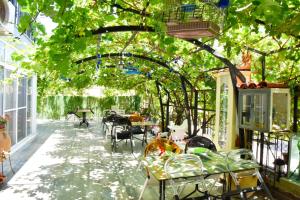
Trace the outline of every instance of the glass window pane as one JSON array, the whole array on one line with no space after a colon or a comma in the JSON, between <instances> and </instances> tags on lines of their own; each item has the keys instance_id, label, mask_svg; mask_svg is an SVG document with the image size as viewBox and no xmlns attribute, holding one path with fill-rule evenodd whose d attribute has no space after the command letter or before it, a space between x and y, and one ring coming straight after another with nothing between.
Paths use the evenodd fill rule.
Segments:
<instances>
[{"instance_id":1,"label":"glass window pane","mask_svg":"<svg viewBox=\"0 0 300 200\"><path fill-rule=\"evenodd\" d=\"M243 95L242 98L243 98L242 101L243 102L242 109L241 124L244 125L248 125L246 126L250 125L251 113L251 95Z\"/></svg>"},{"instance_id":2,"label":"glass window pane","mask_svg":"<svg viewBox=\"0 0 300 200\"><path fill-rule=\"evenodd\" d=\"M267 112L267 95L265 94L256 94L258 95L254 95L254 110L253 108L254 127L256 127L258 129L265 129L268 127L264 127L267 125L266 110Z\"/></svg>"},{"instance_id":3,"label":"glass window pane","mask_svg":"<svg viewBox=\"0 0 300 200\"><path fill-rule=\"evenodd\" d=\"M5 61L5 43L0 41L0 61L3 62Z\"/></svg>"},{"instance_id":4,"label":"glass window pane","mask_svg":"<svg viewBox=\"0 0 300 200\"><path fill-rule=\"evenodd\" d=\"M7 131L7 132L10 136L11 137L12 145L16 144L16 111L10 111L12 112L8 112L4 113L8 116L9 119L6 127Z\"/></svg>"},{"instance_id":5,"label":"glass window pane","mask_svg":"<svg viewBox=\"0 0 300 200\"><path fill-rule=\"evenodd\" d=\"M0 66L0 114L2 117L3 113L3 98L4 94L3 96L4 91L3 91L4 89L2 81L4 78L4 70L3 66Z\"/></svg>"},{"instance_id":6,"label":"glass window pane","mask_svg":"<svg viewBox=\"0 0 300 200\"><path fill-rule=\"evenodd\" d=\"M18 107L25 107L26 105L26 85L27 79L28 78L24 77L19 79L18 88Z\"/></svg>"},{"instance_id":7,"label":"glass window pane","mask_svg":"<svg viewBox=\"0 0 300 200\"><path fill-rule=\"evenodd\" d=\"M32 114L31 112L32 108L32 104L31 106L32 100L31 101L32 95L32 79L28 79L27 88L27 135L31 134L32 130L31 132L31 126L32 118L31 120Z\"/></svg>"},{"instance_id":8,"label":"glass window pane","mask_svg":"<svg viewBox=\"0 0 300 200\"><path fill-rule=\"evenodd\" d=\"M288 100L288 94L286 93L273 93L273 98L272 117L272 129L275 130L283 130L288 129L288 116L288 106L287 108Z\"/></svg>"},{"instance_id":9,"label":"glass window pane","mask_svg":"<svg viewBox=\"0 0 300 200\"><path fill-rule=\"evenodd\" d=\"M11 56L15 51L15 49L11 48L13 47L6 46L5 57L5 61L10 64L14 64L13 63Z\"/></svg>"},{"instance_id":10,"label":"glass window pane","mask_svg":"<svg viewBox=\"0 0 300 200\"><path fill-rule=\"evenodd\" d=\"M17 85L16 80L13 80L13 81L4 85L5 91L5 110L12 109L16 108L16 96L17 94L16 83ZM5 69L5 78L9 78L11 73L10 70Z\"/></svg>"},{"instance_id":11,"label":"glass window pane","mask_svg":"<svg viewBox=\"0 0 300 200\"><path fill-rule=\"evenodd\" d=\"M18 132L17 130L18 137L17 141L19 142L26 137L26 110L25 108L23 109L19 109L18 112Z\"/></svg>"},{"instance_id":12,"label":"glass window pane","mask_svg":"<svg viewBox=\"0 0 300 200\"><path fill-rule=\"evenodd\" d=\"M218 140L218 144L223 148L225 148L227 142L228 126L227 119L228 121L228 86L226 82L226 80L220 80L224 83L221 84L220 95L220 116L219 127Z\"/></svg>"}]
</instances>

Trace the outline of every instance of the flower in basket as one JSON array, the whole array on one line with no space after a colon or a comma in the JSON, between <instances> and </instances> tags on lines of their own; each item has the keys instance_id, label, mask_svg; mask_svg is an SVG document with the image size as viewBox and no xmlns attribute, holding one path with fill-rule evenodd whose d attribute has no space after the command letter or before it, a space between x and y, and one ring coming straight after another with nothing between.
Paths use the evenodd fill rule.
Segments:
<instances>
[{"instance_id":1,"label":"flower in basket","mask_svg":"<svg viewBox=\"0 0 300 200\"><path fill-rule=\"evenodd\" d=\"M1 116L0 117L0 129L6 128L5 127L5 126L8 120L6 116L5 117Z\"/></svg>"}]
</instances>

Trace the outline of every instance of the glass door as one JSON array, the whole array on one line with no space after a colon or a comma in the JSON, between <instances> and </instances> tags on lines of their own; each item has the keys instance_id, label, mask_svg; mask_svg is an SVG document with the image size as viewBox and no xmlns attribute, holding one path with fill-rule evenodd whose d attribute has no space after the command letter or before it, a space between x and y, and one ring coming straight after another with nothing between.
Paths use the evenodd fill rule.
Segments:
<instances>
[{"instance_id":1,"label":"glass door","mask_svg":"<svg viewBox=\"0 0 300 200\"><path fill-rule=\"evenodd\" d=\"M218 140L218 144L221 146L219 147L225 148L226 146L228 134L228 92L229 94L227 80L224 78L221 79L220 98L220 114L219 125Z\"/></svg>"},{"instance_id":2,"label":"glass door","mask_svg":"<svg viewBox=\"0 0 300 200\"><path fill-rule=\"evenodd\" d=\"M267 94L254 94L253 97L253 126L254 126L256 130L263 130L268 129L267 125L268 125L266 114L267 110Z\"/></svg>"},{"instance_id":3,"label":"glass door","mask_svg":"<svg viewBox=\"0 0 300 200\"><path fill-rule=\"evenodd\" d=\"M252 95L251 95L246 94L242 96L242 102L243 102L242 106L241 121L241 125L246 126L250 126L251 124L251 115L252 99Z\"/></svg>"}]
</instances>

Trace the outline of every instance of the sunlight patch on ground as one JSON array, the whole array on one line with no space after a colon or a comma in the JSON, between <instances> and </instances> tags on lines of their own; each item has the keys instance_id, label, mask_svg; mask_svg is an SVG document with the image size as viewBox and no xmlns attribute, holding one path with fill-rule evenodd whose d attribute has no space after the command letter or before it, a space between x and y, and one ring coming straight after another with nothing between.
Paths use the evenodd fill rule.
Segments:
<instances>
[{"instance_id":1,"label":"sunlight patch on ground","mask_svg":"<svg viewBox=\"0 0 300 200\"><path fill-rule=\"evenodd\" d=\"M103 135L99 133L99 129L94 127L90 128L76 128L76 124L70 123L65 123L51 122L49 125L53 133L37 151L32 156L18 172L8 183L7 189L0 191L0 199L12 199L16 200L21 199L54 199L70 200L79 199L102 199L106 200L125 199L136 199L139 194L141 186L144 180L141 172L137 173L137 167L139 163L139 158L142 154L142 145L136 145L140 148L136 149L133 155L130 150L130 144L120 144L116 152L112 153L110 139L107 140L103 139Z\"/></svg>"}]
</instances>

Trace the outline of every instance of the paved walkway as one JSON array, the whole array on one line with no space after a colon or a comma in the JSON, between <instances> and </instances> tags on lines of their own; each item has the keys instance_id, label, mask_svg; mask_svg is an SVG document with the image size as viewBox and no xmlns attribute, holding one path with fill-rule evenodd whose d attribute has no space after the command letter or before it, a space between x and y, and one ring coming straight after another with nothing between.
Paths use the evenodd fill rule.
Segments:
<instances>
[{"instance_id":1,"label":"paved walkway","mask_svg":"<svg viewBox=\"0 0 300 200\"><path fill-rule=\"evenodd\" d=\"M20 199L59 199L63 200L88 199L99 199L103 200L118 199L137 199L145 179L144 172L137 170L138 162L138 158L141 154L142 146L140 141L136 141L134 154L131 154L129 143L120 146L117 153L111 153L111 149L110 142L104 139L100 126L95 123L91 124L90 128L79 128L72 122L56 122L44 125L40 125L39 132L43 126L43 132L53 131L52 133L40 147L15 175L8 181L7 187L0 191L0 199L11 199L15 200ZM157 192L153 192L150 199L157 199Z\"/></svg>"},{"instance_id":2,"label":"paved walkway","mask_svg":"<svg viewBox=\"0 0 300 200\"><path fill-rule=\"evenodd\" d=\"M110 139L106 140L101 128L99 122L91 122L90 128L79 127L77 122L50 121L38 124L38 131L39 135L30 143L11 156L14 169L18 172L14 176L9 173L8 161L5 164L5 170L9 180L6 185L0 189L0 199L25 200L82 200L86 199L101 200L117 200L138 199L143 184L145 180L145 171L137 169L139 164L138 159L142 154L144 148L141 144L141 141L135 141L133 154L131 154L130 145L121 142L116 153L111 153L111 148ZM152 179L143 196L143 200L153 200L158 199L158 183ZM167 195L166 199L171 199L172 193L171 188L167 188ZM185 189L194 190L194 185Z\"/></svg>"}]
</instances>

